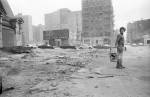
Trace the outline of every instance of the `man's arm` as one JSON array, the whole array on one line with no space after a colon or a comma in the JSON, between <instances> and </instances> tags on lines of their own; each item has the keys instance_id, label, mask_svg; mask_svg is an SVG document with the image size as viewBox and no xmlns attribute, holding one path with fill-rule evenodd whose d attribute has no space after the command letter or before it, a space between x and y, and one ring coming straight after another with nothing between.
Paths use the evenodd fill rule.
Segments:
<instances>
[{"instance_id":1,"label":"man's arm","mask_svg":"<svg viewBox=\"0 0 150 97\"><path fill-rule=\"evenodd\" d=\"M116 48L118 45L119 37L121 36L117 35L116 41L115 44Z\"/></svg>"},{"instance_id":2,"label":"man's arm","mask_svg":"<svg viewBox=\"0 0 150 97\"><path fill-rule=\"evenodd\" d=\"M125 45L125 40L123 36L123 47L125 47L125 46L124 43Z\"/></svg>"}]
</instances>

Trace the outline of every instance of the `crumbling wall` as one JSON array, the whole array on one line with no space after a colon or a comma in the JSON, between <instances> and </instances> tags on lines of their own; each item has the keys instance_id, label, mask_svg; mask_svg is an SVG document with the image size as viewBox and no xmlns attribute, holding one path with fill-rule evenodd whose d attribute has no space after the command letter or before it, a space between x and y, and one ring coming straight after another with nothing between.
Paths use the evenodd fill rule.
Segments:
<instances>
[{"instance_id":1,"label":"crumbling wall","mask_svg":"<svg viewBox=\"0 0 150 97\"><path fill-rule=\"evenodd\" d=\"M3 43L3 47L10 47L15 46L15 40L16 42L15 38L16 40L15 35L15 30L9 28L3 27L2 32L3 39L2 37Z\"/></svg>"}]
</instances>

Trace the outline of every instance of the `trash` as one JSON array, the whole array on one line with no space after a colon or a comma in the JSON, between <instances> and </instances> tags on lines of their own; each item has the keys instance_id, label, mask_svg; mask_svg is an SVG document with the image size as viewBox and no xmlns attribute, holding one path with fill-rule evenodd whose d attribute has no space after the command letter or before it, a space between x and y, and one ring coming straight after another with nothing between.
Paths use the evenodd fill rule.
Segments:
<instances>
[{"instance_id":1,"label":"trash","mask_svg":"<svg viewBox=\"0 0 150 97\"><path fill-rule=\"evenodd\" d=\"M51 86L54 87L58 86L58 82L53 82L52 81Z\"/></svg>"},{"instance_id":2,"label":"trash","mask_svg":"<svg viewBox=\"0 0 150 97\"><path fill-rule=\"evenodd\" d=\"M65 91L64 96L69 96L70 97L72 95L68 92L66 92Z\"/></svg>"},{"instance_id":3,"label":"trash","mask_svg":"<svg viewBox=\"0 0 150 97\"><path fill-rule=\"evenodd\" d=\"M9 58L4 57L0 57L0 62L3 61L9 61Z\"/></svg>"},{"instance_id":4,"label":"trash","mask_svg":"<svg viewBox=\"0 0 150 97\"><path fill-rule=\"evenodd\" d=\"M110 75L107 76L107 75L104 76L100 76L97 78L104 78L115 77L112 75L108 76Z\"/></svg>"},{"instance_id":5,"label":"trash","mask_svg":"<svg viewBox=\"0 0 150 97\"><path fill-rule=\"evenodd\" d=\"M8 76L17 75L21 72L21 70L17 68L13 68L9 70L7 74Z\"/></svg>"},{"instance_id":6,"label":"trash","mask_svg":"<svg viewBox=\"0 0 150 97\"><path fill-rule=\"evenodd\" d=\"M94 88L98 88L97 84Z\"/></svg>"},{"instance_id":7,"label":"trash","mask_svg":"<svg viewBox=\"0 0 150 97\"><path fill-rule=\"evenodd\" d=\"M36 57L39 57L37 54L33 53L28 53L30 54L26 54L22 57L20 58L25 59Z\"/></svg>"},{"instance_id":8,"label":"trash","mask_svg":"<svg viewBox=\"0 0 150 97\"><path fill-rule=\"evenodd\" d=\"M90 79L91 78L95 78L92 76L87 76L86 78Z\"/></svg>"},{"instance_id":9,"label":"trash","mask_svg":"<svg viewBox=\"0 0 150 97\"><path fill-rule=\"evenodd\" d=\"M83 68L77 71L80 73L85 73L89 72L88 69Z\"/></svg>"},{"instance_id":10,"label":"trash","mask_svg":"<svg viewBox=\"0 0 150 97\"><path fill-rule=\"evenodd\" d=\"M117 62L117 48L115 47L111 47L110 49L109 58L110 56L110 61L113 62Z\"/></svg>"},{"instance_id":11,"label":"trash","mask_svg":"<svg viewBox=\"0 0 150 97\"><path fill-rule=\"evenodd\" d=\"M7 88L1 92L6 92L16 89L13 87L9 87L11 88Z\"/></svg>"},{"instance_id":12,"label":"trash","mask_svg":"<svg viewBox=\"0 0 150 97\"><path fill-rule=\"evenodd\" d=\"M42 82L40 83L35 86L31 88L26 92L29 94L34 94L42 92L46 92L53 91L58 89L56 86L59 84L55 82L52 82L51 84L48 82Z\"/></svg>"}]
</instances>

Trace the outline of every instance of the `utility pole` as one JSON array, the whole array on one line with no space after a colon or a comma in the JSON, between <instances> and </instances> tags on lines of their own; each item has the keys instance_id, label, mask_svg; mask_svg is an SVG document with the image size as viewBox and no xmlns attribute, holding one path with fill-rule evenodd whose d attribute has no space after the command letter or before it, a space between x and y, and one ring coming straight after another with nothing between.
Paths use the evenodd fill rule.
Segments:
<instances>
[{"instance_id":1,"label":"utility pole","mask_svg":"<svg viewBox=\"0 0 150 97\"><path fill-rule=\"evenodd\" d=\"M80 35L81 37L80 33L81 34L79 31L79 30L78 26L79 28L78 20L78 12L76 15L76 20L77 32L77 36L76 34L77 38L78 39L76 39L78 43L80 40L80 44L81 42Z\"/></svg>"},{"instance_id":2,"label":"utility pole","mask_svg":"<svg viewBox=\"0 0 150 97\"><path fill-rule=\"evenodd\" d=\"M3 46L2 33L2 14L0 12L0 48L4 47Z\"/></svg>"},{"instance_id":3,"label":"utility pole","mask_svg":"<svg viewBox=\"0 0 150 97\"><path fill-rule=\"evenodd\" d=\"M76 21L77 31L77 35L78 33L78 14L76 14ZM78 40L78 39L77 38L77 40Z\"/></svg>"}]
</instances>

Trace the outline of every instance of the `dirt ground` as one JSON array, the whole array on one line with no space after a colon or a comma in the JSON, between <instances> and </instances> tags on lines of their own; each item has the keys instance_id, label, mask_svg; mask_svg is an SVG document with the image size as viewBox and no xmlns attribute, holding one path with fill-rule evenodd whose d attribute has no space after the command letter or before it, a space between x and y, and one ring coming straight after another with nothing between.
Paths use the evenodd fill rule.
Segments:
<instances>
[{"instance_id":1,"label":"dirt ground","mask_svg":"<svg viewBox=\"0 0 150 97\"><path fill-rule=\"evenodd\" d=\"M135 47L127 46L127 51L124 52L124 59L123 64L126 68L121 70L115 69L116 63L110 62L109 57L109 50L74 50L52 49L54 50L46 49L35 49L32 53L28 54L9 54L1 52L0 57L0 62L1 74L3 77L3 86L4 92L0 97L150 97L150 47L141 46L139 47Z\"/></svg>"}]
</instances>

